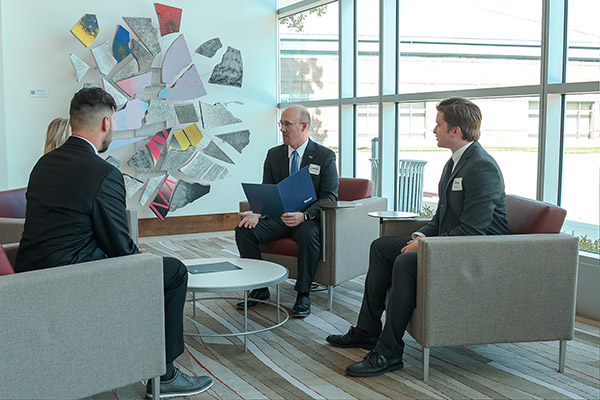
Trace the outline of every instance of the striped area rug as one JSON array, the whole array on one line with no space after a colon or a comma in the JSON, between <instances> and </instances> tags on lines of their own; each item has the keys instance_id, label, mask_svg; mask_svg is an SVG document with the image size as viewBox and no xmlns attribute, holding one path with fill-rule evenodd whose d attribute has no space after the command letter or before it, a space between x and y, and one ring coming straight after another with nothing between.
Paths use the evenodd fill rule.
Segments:
<instances>
[{"instance_id":1,"label":"striped area rug","mask_svg":"<svg viewBox=\"0 0 600 400\"><path fill-rule=\"evenodd\" d=\"M360 349L339 349L328 345L324 339L328 334L345 332L356 320L362 297L364 277L360 277L335 288L333 311L327 311L327 292L315 292L311 294L313 314L304 319L291 319L278 329L248 336L248 351L244 353L243 338L238 336L223 338L199 338L186 336L186 351L177 361L179 369L189 374L210 375L216 381L211 389L193 398L238 399L458 399L468 398L553 399L600 399L600 323L576 317L575 340L568 342L565 374L557 373L558 342L518 343L436 348L431 351L430 376L428 383L421 381L422 347L407 334L405 340L404 369L375 378L348 378L344 373L346 366L361 359L366 352ZM184 258L237 256L233 233L227 232L214 237L175 236L161 239L151 238L142 239L140 246L152 253ZM202 300L195 303L196 319L186 318L185 331L205 334L238 332L243 326L242 313L236 309L234 300ZM255 329L275 323L276 315L273 306L261 305L249 311L250 327ZM139 383L92 397L96 399L123 399L144 397L144 384ZM292 280L280 285L282 304L289 309L295 300ZM194 305L189 302L184 313L191 318ZM241 293L230 293L223 296L239 297Z\"/></svg>"}]
</instances>

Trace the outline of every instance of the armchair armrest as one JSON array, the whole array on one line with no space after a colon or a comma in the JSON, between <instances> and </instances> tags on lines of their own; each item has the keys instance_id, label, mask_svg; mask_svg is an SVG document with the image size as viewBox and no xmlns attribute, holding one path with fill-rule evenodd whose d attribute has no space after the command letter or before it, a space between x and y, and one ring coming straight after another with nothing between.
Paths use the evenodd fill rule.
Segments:
<instances>
[{"instance_id":1,"label":"armchair armrest","mask_svg":"<svg viewBox=\"0 0 600 400\"><path fill-rule=\"evenodd\" d=\"M573 334L577 269L578 242L576 238L565 234L529 234L525 235L443 237L422 238L419 243L416 307L409 331L414 336L419 336L424 347L528 341L561 340L571 339Z\"/></svg>"},{"instance_id":2,"label":"armchair armrest","mask_svg":"<svg viewBox=\"0 0 600 400\"><path fill-rule=\"evenodd\" d=\"M0 369L0 393L7 398L82 398L147 379L159 376L165 372L165 352L162 258L151 254L133 255L9 275L0 278L0 325L2 332L0 343L0 365L11 367Z\"/></svg>"},{"instance_id":3,"label":"armchair armrest","mask_svg":"<svg viewBox=\"0 0 600 400\"><path fill-rule=\"evenodd\" d=\"M322 277L316 281L337 284L365 273L368 267L369 249L372 241L379 236L379 224L377 219L367 216L370 211L381 211L387 209L387 198L373 197L350 202L332 202L321 206L321 222L322 226L321 237L322 262L331 265L327 270L330 276ZM324 273L325 269L319 267L317 274Z\"/></svg>"},{"instance_id":4,"label":"armchair armrest","mask_svg":"<svg viewBox=\"0 0 600 400\"><path fill-rule=\"evenodd\" d=\"M21 239L24 228L25 219L21 218L0 218L0 244L18 243Z\"/></svg>"},{"instance_id":5,"label":"armchair armrest","mask_svg":"<svg viewBox=\"0 0 600 400\"><path fill-rule=\"evenodd\" d=\"M250 211L249 201L240 201L239 204L239 211L242 212L246 211Z\"/></svg>"}]
</instances>

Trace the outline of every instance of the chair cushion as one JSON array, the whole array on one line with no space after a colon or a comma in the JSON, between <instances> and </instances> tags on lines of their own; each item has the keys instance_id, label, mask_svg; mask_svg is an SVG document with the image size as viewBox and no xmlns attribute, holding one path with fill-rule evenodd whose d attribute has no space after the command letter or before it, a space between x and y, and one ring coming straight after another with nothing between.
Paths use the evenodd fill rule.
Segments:
<instances>
[{"instance_id":1,"label":"chair cushion","mask_svg":"<svg viewBox=\"0 0 600 400\"><path fill-rule=\"evenodd\" d=\"M0 246L0 276L5 275L14 274L14 271L1 245Z\"/></svg>"},{"instance_id":2,"label":"chair cushion","mask_svg":"<svg viewBox=\"0 0 600 400\"><path fill-rule=\"evenodd\" d=\"M373 190L373 182L368 179L352 178L339 178L338 199L341 201L352 201L371 197Z\"/></svg>"},{"instance_id":3,"label":"chair cushion","mask_svg":"<svg viewBox=\"0 0 600 400\"><path fill-rule=\"evenodd\" d=\"M260 245L260 249L262 253L265 253L283 255L297 257L298 252L298 248L296 243L293 239L289 237L278 239L271 242L266 243Z\"/></svg>"},{"instance_id":4,"label":"chair cushion","mask_svg":"<svg viewBox=\"0 0 600 400\"><path fill-rule=\"evenodd\" d=\"M4 191L0 191L0 217L9 218L25 218L26 203L26 199L25 195L26 191L26 188L22 188L18 189Z\"/></svg>"},{"instance_id":5,"label":"chair cushion","mask_svg":"<svg viewBox=\"0 0 600 400\"><path fill-rule=\"evenodd\" d=\"M506 195L506 211L510 234L525 234L548 233L559 233L561 229L566 216L566 210L552 204L513 195Z\"/></svg>"}]
</instances>

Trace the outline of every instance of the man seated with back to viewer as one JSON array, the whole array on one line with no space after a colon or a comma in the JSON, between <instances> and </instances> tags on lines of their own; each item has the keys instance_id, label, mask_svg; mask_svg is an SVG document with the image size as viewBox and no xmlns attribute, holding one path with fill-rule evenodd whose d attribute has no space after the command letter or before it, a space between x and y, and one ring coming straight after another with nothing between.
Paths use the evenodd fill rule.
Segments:
<instances>
[{"instance_id":1,"label":"man seated with back to viewer","mask_svg":"<svg viewBox=\"0 0 600 400\"><path fill-rule=\"evenodd\" d=\"M505 208L505 197L503 176L496 162L477 142L480 136L481 112L478 106L468 100L460 98L451 98L438 102L435 133L439 147L449 148L453 155L446 165L439 184L439 203L436 213L430 222L410 237L384 237L376 240L371 244L369 266L365 284L365 290L357 324L344 335L329 335L326 340L334 346L347 348L358 347L371 350L363 360L347 367L345 374L358 377L376 376L403 367L402 357L404 346L403 337L415 307L417 274L417 250L420 237L433 236L497 235L507 234L508 230ZM386 325L382 326L381 317L386 310ZM386 309L386 296L389 289L390 291Z\"/></svg>"},{"instance_id":2,"label":"man seated with back to viewer","mask_svg":"<svg viewBox=\"0 0 600 400\"><path fill-rule=\"evenodd\" d=\"M309 292L318 264L320 249L320 215L318 203L324 201L336 201L339 183L334 152L308 139L308 132L310 125L310 115L307 109L301 106L292 106L283 111L279 123L284 143L269 150L263 167L263 183L276 184L303 167L308 166L318 200L303 211L285 213L280 217L268 217L248 211L239 213L242 219L235 231L237 245L242 258L261 259L259 244L268 242L284 237L292 237L298 245L298 273L295 289L298 294L291 313L295 317L306 317L311 311ZM268 287L250 291L249 299L267 300L270 296ZM249 300L248 307L256 306L257 302ZM240 301L237 308L243 308L244 304Z\"/></svg>"},{"instance_id":3,"label":"man seated with back to viewer","mask_svg":"<svg viewBox=\"0 0 600 400\"><path fill-rule=\"evenodd\" d=\"M22 272L133 254L140 252L128 234L124 181L120 171L97 155L107 149L112 139L113 127L113 115L117 107L111 95L99 88L86 88L76 93L70 104L70 119L72 134L64 145L40 158L31 173L26 193L27 201L24 231L17 255L15 272ZM176 258L164 257L163 262L165 317L166 374L161 377L160 397L187 396L199 393L209 388L213 382L209 376L194 377L183 374L172 363L184 351L183 328L183 309L187 287L187 268ZM146 390L146 396L152 398L150 381Z\"/></svg>"}]
</instances>

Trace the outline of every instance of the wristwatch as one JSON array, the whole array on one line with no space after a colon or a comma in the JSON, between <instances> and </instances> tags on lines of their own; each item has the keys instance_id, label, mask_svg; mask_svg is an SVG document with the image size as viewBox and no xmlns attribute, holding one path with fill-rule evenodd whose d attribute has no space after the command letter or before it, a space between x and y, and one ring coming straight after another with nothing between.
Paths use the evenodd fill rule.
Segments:
<instances>
[{"instance_id":1,"label":"wristwatch","mask_svg":"<svg viewBox=\"0 0 600 400\"><path fill-rule=\"evenodd\" d=\"M308 212L304 212L304 221L306 221L310 220L310 214Z\"/></svg>"}]
</instances>

